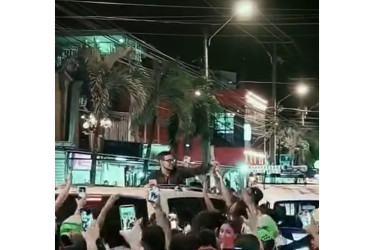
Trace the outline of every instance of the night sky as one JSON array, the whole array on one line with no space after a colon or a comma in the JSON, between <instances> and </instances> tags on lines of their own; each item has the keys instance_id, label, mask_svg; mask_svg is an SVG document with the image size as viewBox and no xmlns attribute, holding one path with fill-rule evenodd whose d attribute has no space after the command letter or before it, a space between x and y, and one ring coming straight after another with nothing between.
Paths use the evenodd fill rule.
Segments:
<instances>
[{"instance_id":1,"label":"night sky","mask_svg":"<svg viewBox=\"0 0 374 250\"><path fill-rule=\"evenodd\" d=\"M311 92L303 100L308 107L315 106L318 102L319 52L319 2L315 0L264 0L256 2L259 9L255 16L247 20L234 19L213 39L209 52L209 69L237 72L239 81L271 82L271 68L270 59L267 53L272 51L272 43L277 42L278 55L281 63L278 67L277 82L290 84L277 84L277 98L279 99L287 95L296 81L295 78L301 78L312 87ZM124 1L115 0L102 2L120 2L126 5L99 5L97 0L91 1L97 3L65 2L56 0L56 24L65 28L78 29L123 29L131 33L165 53L193 65L202 68L203 48L203 35L206 30L210 35L231 17L233 1L227 0L162 0L154 1L150 0ZM271 84L267 83L259 83L251 86L265 97L270 98ZM59 18L63 16L98 16L113 17L118 20L98 20L86 19L82 22L74 18ZM289 98L283 105L289 107L296 107L301 104L299 98ZM262 44L246 34L245 31L256 37ZM144 6L146 5L169 5L169 7ZM123 20L125 18L136 19L135 21ZM194 6L186 8L174 6ZM137 6L127 5L133 3ZM62 12L60 7L65 8Z\"/></svg>"}]
</instances>

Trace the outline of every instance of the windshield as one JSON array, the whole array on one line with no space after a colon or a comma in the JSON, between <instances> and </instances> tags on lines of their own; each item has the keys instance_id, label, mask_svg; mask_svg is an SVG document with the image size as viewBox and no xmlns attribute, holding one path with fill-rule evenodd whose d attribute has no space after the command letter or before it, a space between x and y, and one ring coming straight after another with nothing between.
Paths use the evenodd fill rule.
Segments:
<instances>
[{"instance_id":1,"label":"windshield","mask_svg":"<svg viewBox=\"0 0 374 250\"><path fill-rule=\"evenodd\" d=\"M197 215L200 211L206 210L206 206L203 198L199 198L193 197L191 198L172 198L168 199L168 204L170 213L174 213L177 214L179 221L179 225L183 226L187 224L187 223L191 224L192 220L193 217ZM217 199L211 199L212 202L215 208L222 212L224 212L225 208L225 203L223 200Z\"/></svg>"},{"instance_id":2,"label":"windshield","mask_svg":"<svg viewBox=\"0 0 374 250\"><path fill-rule=\"evenodd\" d=\"M319 201L317 200L304 200L302 201L283 201L275 202L274 205L274 216L277 223L280 227L293 227L302 228L302 224L298 216L299 212L306 210L310 211L311 212L316 209L319 208Z\"/></svg>"}]
</instances>

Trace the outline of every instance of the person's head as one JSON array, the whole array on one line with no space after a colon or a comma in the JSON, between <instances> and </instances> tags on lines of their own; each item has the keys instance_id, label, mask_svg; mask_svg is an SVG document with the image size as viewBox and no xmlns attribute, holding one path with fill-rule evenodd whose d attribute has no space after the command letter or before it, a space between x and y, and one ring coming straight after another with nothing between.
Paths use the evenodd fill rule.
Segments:
<instances>
[{"instance_id":1,"label":"person's head","mask_svg":"<svg viewBox=\"0 0 374 250\"><path fill-rule=\"evenodd\" d=\"M236 239L239 234L241 233L242 226L242 222L240 219L236 219L234 220L230 220L223 223L220 228L218 232L218 237L221 241L226 238L231 238Z\"/></svg>"},{"instance_id":2,"label":"person's head","mask_svg":"<svg viewBox=\"0 0 374 250\"><path fill-rule=\"evenodd\" d=\"M142 242L151 247L152 250L164 250L165 248L165 236L164 232L161 227L156 225L152 225L152 226L145 227L142 231Z\"/></svg>"},{"instance_id":3,"label":"person's head","mask_svg":"<svg viewBox=\"0 0 374 250\"><path fill-rule=\"evenodd\" d=\"M213 230L207 229L203 229L198 233L199 245L201 247L206 247L210 246L214 248L217 248L217 243L215 234Z\"/></svg>"},{"instance_id":4,"label":"person's head","mask_svg":"<svg viewBox=\"0 0 374 250\"><path fill-rule=\"evenodd\" d=\"M251 187L250 190L251 188L251 194L249 194L253 196L253 200L255 205L258 206L259 202L261 201L263 197L263 193L259 188L255 187Z\"/></svg>"},{"instance_id":5,"label":"person's head","mask_svg":"<svg viewBox=\"0 0 374 250\"><path fill-rule=\"evenodd\" d=\"M81 219L79 215L73 215L69 217L61 224L61 225L59 229L59 233L61 237L61 243L65 246L67 246L73 244L81 238L82 226Z\"/></svg>"},{"instance_id":6,"label":"person's head","mask_svg":"<svg viewBox=\"0 0 374 250\"><path fill-rule=\"evenodd\" d=\"M237 237L235 241L235 247L240 248L243 250L261 250L262 248L261 244L259 240L255 235L251 234L242 234Z\"/></svg>"},{"instance_id":7,"label":"person's head","mask_svg":"<svg viewBox=\"0 0 374 250\"><path fill-rule=\"evenodd\" d=\"M174 165L175 159L171 152L169 151L164 151L160 153L159 153L157 157L158 160L161 168L165 169L169 171L172 171L174 169Z\"/></svg>"},{"instance_id":8,"label":"person's head","mask_svg":"<svg viewBox=\"0 0 374 250\"><path fill-rule=\"evenodd\" d=\"M104 183L104 185L109 185L109 181L107 180L105 180Z\"/></svg>"},{"instance_id":9,"label":"person's head","mask_svg":"<svg viewBox=\"0 0 374 250\"><path fill-rule=\"evenodd\" d=\"M206 229L215 230L221 226L225 219L224 216L222 216L220 212L216 212L202 211L193 218L191 227L192 231L193 232L197 233L201 230Z\"/></svg>"},{"instance_id":10,"label":"person's head","mask_svg":"<svg viewBox=\"0 0 374 250\"><path fill-rule=\"evenodd\" d=\"M182 234L178 234L173 236L170 243L169 250L195 250L199 248L199 246L198 237L195 235L197 234L190 234L186 235Z\"/></svg>"},{"instance_id":11,"label":"person's head","mask_svg":"<svg viewBox=\"0 0 374 250\"><path fill-rule=\"evenodd\" d=\"M275 240L271 239L273 240L262 241L263 247L264 250L274 250L275 248Z\"/></svg>"}]
</instances>

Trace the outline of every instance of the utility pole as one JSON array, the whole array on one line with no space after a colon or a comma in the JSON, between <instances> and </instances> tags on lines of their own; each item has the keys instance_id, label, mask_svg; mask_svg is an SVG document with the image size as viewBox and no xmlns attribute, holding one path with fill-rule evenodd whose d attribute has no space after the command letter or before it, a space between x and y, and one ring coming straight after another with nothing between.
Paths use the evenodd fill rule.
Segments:
<instances>
[{"instance_id":1,"label":"utility pole","mask_svg":"<svg viewBox=\"0 0 374 250\"><path fill-rule=\"evenodd\" d=\"M272 138L270 147L271 151L271 163L276 166L276 150L277 142L276 138L277 132L277 105L276 90L277 70L277 48L275 43L273 43L272 67L272 96L274 112L273 111L274 119L274 127L273 138Z\"/></svg>"},{"instance_id":2,"label":"utility pole","mask_svg":"<svg viewBox=\"0 0 374 250\"><path fill-rule=\"evenodd\" d=\"M208 34L209 33L205 32L204 41L204 74L206 79L208 80L209 74L208 56Z\"/></svg>"}]
</instances>

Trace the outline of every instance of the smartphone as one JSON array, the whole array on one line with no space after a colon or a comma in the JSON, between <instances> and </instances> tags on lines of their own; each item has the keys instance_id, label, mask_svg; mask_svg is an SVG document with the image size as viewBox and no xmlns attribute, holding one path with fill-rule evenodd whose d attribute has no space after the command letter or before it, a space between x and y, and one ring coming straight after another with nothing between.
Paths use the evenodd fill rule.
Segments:
<instances>
[{"instance_id":1,"label":"smartphone","mask_svg":"<svg viewBox=\"0 0 374 250\"><path fill-rule=\"evenodd\" d=\"M78 198L85 198L86 196L86 192L87 188L84 186L78 186Z\"/></svg>"},{"instance_id":2,"label":"smartphone","mask_svg":"<svg viewBox=\"0 0 374 250\"><path fill-rule=\"evenodd\" d=\"M170 215L169 213L168 219L170 223L172 231L174 229L178 229L178 219L176 214L172 213Z\"/></svg>"},{"instance_id":3,"label":"smartphone","mask_svg":"<svg viewBox=\"0 0 374 250\"><path fill-rule=\"evenodd\" d=\"M136 220L136 213L134 205L130 204L132 205L122 205L119 207L119 211L121 224L121 229L124 230L130 230L134 227Z\"/></svg>"},{"instance_id":4,"label":"smartphone","mask_svg":"<svg viewBox=\"0 0 374 250\"><path fill-rule=\"evenodd\" d=\"M157 201L158 200L160 195L160 191L158 187L156 186L151 186L149 193L148 200L148 201L153 203Z\"/></svg>"},{"instance_id":5,"label":"smartphone","mask_svg":"<svg viewBox=\"0 0 374 250\"><path fill-rule=\"evenodd\" d=\"M191 160L191 157L189 156L184 156L183 162L183 166L185 167L189 167L188 166Z\"/></svg>"},{"instance_id":6,"label":"smartphone","mask_svg":"<svg viewBox=\"0 0 374 250\"><path fill-rule=\"evenodd\" d=\"M81 209L80 211L82 226L82 231L85 232L86 232L88 227L93 223L93 217L92 210L90 209Z\"/></svg>"},{"instance_id":7,"label":"smartphone","mask_svg":"<svg viewBox=\"0 0 374 250\"><path fill-rule=\"evenodd\" d=\"M303 229L305 229L310 226L312 220L312 216L310 212L306 210L303 211L299 213L299 217L302 223L303 227Z\"/></svg>"}]
</instances>

